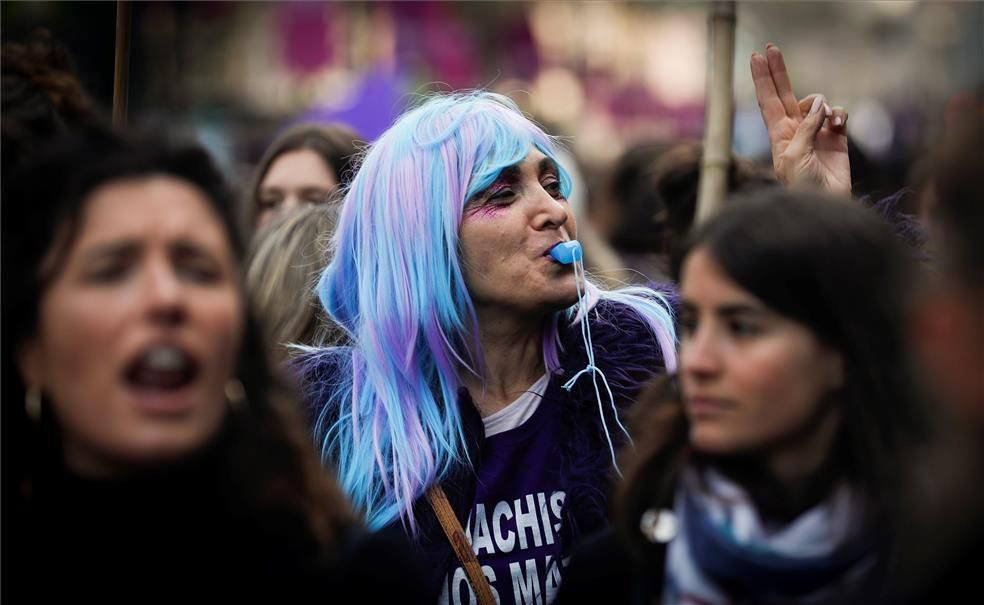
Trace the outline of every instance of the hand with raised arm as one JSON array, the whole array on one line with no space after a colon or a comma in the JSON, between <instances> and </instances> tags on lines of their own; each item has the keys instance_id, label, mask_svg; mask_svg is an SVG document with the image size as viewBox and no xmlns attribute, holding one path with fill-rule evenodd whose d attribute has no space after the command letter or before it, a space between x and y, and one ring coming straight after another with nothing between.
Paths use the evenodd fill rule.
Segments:
<instances>
[{"instance_id":1,"label":"hand with raised arm","mask_svg":"<svg viewBox=\"0 0 984 605\"><path fill-rule=\"evenodd\" d=\"M778 47L769 43L764 57L756 52L751 55L751 68L757 99L769 136L774 168L779 181L790 186L813 184L831 193L849 195L851 191L851 181L846 130L847 112L841 107L830 108L822 94L811 94L798 101L794 95L783 57Z\"/></svg>"}]
</instances>

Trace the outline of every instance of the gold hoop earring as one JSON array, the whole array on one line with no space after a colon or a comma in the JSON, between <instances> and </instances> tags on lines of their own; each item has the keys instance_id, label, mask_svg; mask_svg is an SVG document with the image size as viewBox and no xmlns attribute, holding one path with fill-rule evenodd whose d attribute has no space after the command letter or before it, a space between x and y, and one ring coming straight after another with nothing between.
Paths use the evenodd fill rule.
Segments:
<instances>
[{"instance_id":1,"label":"gold hoop earring","mask_svg":"<svg viewBox=\"0 0 984 605\"><path fill-rule=\"evenodd\" d=\"M240 380L234 378L227 381L224 391L230 407L234 411L240 411L246 408L247 401L245 389Z\"/></svg>"},{"instance_id":2,"label":"gold hoop earring","mask_svg":"<svg viewBox=\"0 0 984 605\"><path fill-rule=\"evenodd\" d=\"M38 386L31 386L26 390L25 397L25 411L28 418L35 423L39 423L41 419L42 405L42 399L41 388Z\"/></svg>"}]
</instances>

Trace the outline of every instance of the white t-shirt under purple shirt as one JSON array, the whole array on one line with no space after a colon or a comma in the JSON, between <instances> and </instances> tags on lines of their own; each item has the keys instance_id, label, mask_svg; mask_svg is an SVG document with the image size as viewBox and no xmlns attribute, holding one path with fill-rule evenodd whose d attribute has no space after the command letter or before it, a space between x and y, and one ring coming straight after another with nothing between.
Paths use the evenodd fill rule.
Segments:
<instances>
[{"instance_id":1,"label":"white t-shirt under purple shirt","mask_svg":"<svg viewBox=\"0 0 984 605\"><path fill-rule=\"evenodd\" d=\"M486 437L490 437L516 428L526 422L534 413L538 407L549 381L549 374L545 374L535 382L515 400L501 410L483 418Z\"/></svg>"},{"instance_id":2,"label":"white t-shirt under purple shirt","mask_svg":"<svg viewBox=\"0 0 984 605\"><path fill-rule=\"evenodd\" d=\"M478 470L475 499L462 525L499 605L544 605L552 602L560 582L564 562L560 561L560 533L566 493L561 489L559 437L562 407L559 402L544 399L550 375L544 375L516 400L498 412L483 419L486 433ZM455 559L444 580L438 603L450 605L476 602L464 571Z\"/></svg>"}]
</instances>

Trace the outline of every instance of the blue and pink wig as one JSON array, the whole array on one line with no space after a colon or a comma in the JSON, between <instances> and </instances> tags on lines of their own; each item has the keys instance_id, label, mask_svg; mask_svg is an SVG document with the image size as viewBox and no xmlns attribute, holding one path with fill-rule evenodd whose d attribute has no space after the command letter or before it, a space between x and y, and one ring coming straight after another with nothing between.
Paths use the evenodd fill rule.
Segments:
<instances>
[{"instance_id":1,"label":"blue and pink wig","mask_svg":"<svg viewBox=\"0 0 984 605\"><path fill-rule=\"evenodd\" d=\"M475 311L460 266L458 231L466 202L493 183L502 170L518 163L535 147L558 164L562 195L570 194L571 179L557 161L553 140L520 112L508 97L486 92L437 95L404 114L366 153L348 189L332 244L334 253L316 288L319 299L332 318L346 331L353 345L323 352L338 356L341 373L328 401L323 401L316 434L325 461L335 465L341 486L366 517L369 528L377 529L399 519L414 528L412 505L433 483L442 481L456 464L468 464L457 398L465 371L481 376L484 368ZM588 310L602 297L633 307L651 328L670 372L675 365L673 321L665 301L650 289L636 288L607 292L589 282L585 305ZM586 310L576 305L545 318L543 356L549 372L559 371L558 321L576 322Z\"/></svg>"}]
</instances>

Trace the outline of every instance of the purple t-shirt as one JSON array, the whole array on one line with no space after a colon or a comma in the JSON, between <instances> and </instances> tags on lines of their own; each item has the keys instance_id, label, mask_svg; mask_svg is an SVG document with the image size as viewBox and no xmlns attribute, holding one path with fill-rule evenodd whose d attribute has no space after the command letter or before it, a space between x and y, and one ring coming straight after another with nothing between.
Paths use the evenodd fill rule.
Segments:
<instances>
[{"instance_id":1,"label":"purple t-shirt","mask_svg":"<svg viewBox=\"0 0 984 605\"><path fill-rule=\"evenodd\" d=\"M560 541L560 532L565 493L561 491L558 429L561 409L559 402L543 399L531 417L518 427L486 438L478 471L476 496L464 528L499 605L547 604L553 600L561 580ZM464 570L456 560L441 586L440 603L451 605L476 603Z\"/></svg>"}]
</instances>

